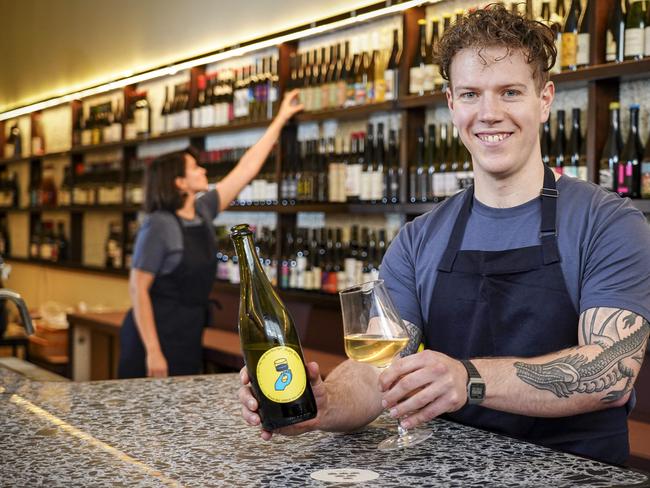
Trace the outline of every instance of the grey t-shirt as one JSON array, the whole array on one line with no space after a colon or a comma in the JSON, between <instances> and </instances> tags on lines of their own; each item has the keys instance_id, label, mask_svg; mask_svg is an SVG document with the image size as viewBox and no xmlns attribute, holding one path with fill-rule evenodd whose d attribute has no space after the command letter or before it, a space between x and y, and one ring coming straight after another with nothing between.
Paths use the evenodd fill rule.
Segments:
<instances>
[{"instance_id":1,"label":"grey t-shirt","mask_svg":"<svg viewBox=\"0 0 650 488\"><path fill-rule=\"evenodd\" d=\"M155 211L145 217L136 237L132 262L132 267L149 272L157 276L171 273L178 265L182 259L183 247L183 234L173 213L165 211ZM181 219L182 226L203 225L207 222L211 223L218 214L219 206L219 196L216 190L207 192L197 198L195 206L198 217L191 221Z\"/></svg>"},{"instance_id":2,"label":"grey t-shirt","mask_svg":"<svg viewBox=\"0 0 650 488\"><path fill-rule=\"evenodd\" d=\"M557 184L559 193L557 210L558 242L561 259L561 266L570 297L578 313L594 307L609 307L626 309L641 315L650 321L650 227L641 212L634 208L629 200L603 190L596 185L562 175ZM437 267L445 249L465 193L457 195L407 224L391 244L381 265L380 277L384 279L394 301L403 318L422 328L429 315L432 296L437 277ZM503 209L487 207L475 199L462 244L461 250L496 251L538 245L541 215L541 200L537 198L517 207Z\"/></svg>"}]
</instances>

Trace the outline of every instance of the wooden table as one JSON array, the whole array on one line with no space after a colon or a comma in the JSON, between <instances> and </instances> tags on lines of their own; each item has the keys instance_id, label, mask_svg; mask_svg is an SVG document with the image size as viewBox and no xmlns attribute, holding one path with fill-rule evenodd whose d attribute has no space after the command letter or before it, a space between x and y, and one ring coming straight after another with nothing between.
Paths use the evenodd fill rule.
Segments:
<instances>
[{"instance_id":1,"label":"wooden table","mask_svg":"<svg viewBox=\"0 0 650 488\"><path fill-rule=\"evenodd\" d=\"M76 381L116 378L117 364L119 356L119 331L126 312L119 312L91 313L80 313L68 314L69 330L69 345L70 367L69 376ZM235 369L244 366L238 334L231 331L209 327L204 330L203 339L204 355L206 359ZM343 356L303 346L305 361L317 361L325 377L339 364L347 358Z\"/></svg>"}]
</instances>

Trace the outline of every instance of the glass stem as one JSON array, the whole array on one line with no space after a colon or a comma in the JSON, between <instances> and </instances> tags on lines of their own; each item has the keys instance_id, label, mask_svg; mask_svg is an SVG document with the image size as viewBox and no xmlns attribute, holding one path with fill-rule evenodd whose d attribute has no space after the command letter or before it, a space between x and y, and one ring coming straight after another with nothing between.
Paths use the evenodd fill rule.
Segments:
<instances>
[{"instance_id":1,"label":"glass stem","mask_svg":"<svg viewBox=\"0 0 650 488\"><path fill-rule=\"evenodd\" d=\"M404 428L401 423L401 419L397 419L398 427L398 434L401 439L407 435L408 435L408 429Z\"/></svg>"}]
</instances>

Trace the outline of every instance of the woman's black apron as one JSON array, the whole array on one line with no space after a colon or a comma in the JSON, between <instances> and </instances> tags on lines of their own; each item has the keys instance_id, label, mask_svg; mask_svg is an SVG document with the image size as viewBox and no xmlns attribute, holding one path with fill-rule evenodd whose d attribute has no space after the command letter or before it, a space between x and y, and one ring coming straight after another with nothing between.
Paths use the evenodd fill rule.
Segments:
<instances>
[{"instance_id":1,"label":"woman's black apron","mask_svg":"<svg viewBox=\"0 0 650 488\"><path fill-rule=\"evenodd\" d=\"M471 212L474 196L473 186L466 191L462 208L456 221L446 250L440 262L425 334L426 347L459 359L512 356L519 357L534 357L578 345L578 314L569 296L561 269L556 227L557 190L553 172L545 166L544 188L541 193L542 207L540 245L503 251L460 251L466 225ZM452 420L573 453L616 464L624 463L629 454L626 406L560 418L539 418L512 414L475 406L467 405L460 410L447 416Z\"/></svg>"},{"instance_id":2,"label":"woman's black apron","mask_svg":"<svg viewBox=\"0 0 650 488\"><path fill-rule=\"evenodd\" d=\"M156 277L150 289L150 294L156 328L162 352L168 363L169 376L197 374L202 371L202 334L209 317L209 296L216 274L216 244L210 225L183 226L179 219L175 216L183 235L183 251L181 262L171 273ZM119 378L146 377L146 352L135 323L132 308L126 316L120 332L120 346L121 350L118 371Z\"/></svg>"}]
</instances>

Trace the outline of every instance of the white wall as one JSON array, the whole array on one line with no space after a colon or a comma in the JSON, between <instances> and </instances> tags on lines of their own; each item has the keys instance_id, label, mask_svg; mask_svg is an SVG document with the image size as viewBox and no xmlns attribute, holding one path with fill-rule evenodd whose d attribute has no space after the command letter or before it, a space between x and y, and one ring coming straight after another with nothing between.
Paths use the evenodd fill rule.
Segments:
<instances>
[{"instance_id":1,"label":"white wall","mask_svg":"<svg viewBox=\"0 0 650 488\"><path fill-rule=\"evenodd\" d=\"M190 56L213 51L221 47L275 32L374 3L374 0L253 0L238 3L223 0L0 0L0 111L56 95L60 91L75 86L83 87L97 82L115 78L129 70L137 71L162 65Z\"/></svg>"}]
</instances>

